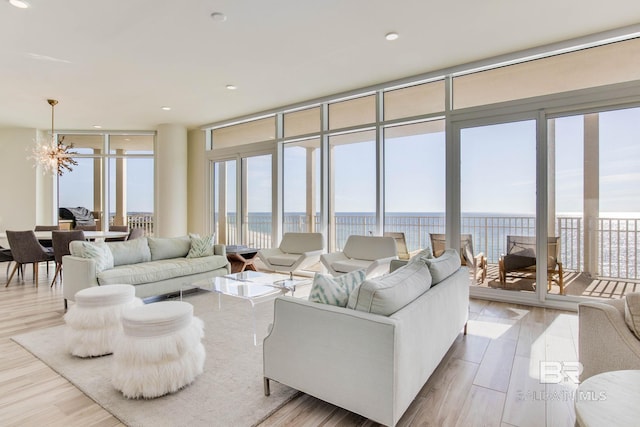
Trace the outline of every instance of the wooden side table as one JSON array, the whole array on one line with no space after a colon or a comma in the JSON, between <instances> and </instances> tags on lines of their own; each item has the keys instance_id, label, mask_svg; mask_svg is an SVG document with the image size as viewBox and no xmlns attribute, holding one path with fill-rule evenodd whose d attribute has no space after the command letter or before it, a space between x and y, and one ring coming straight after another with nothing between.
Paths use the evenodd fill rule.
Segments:
<instances>
[{"instance_id":1,"label":"wooden side table","mask_svg":"<svg viewBox=\"0 0 640 427\"><path fill-rule=\"evenodd\" d=\"M245 246L226 246L226 256L231 265L231 273L238 273L247 270L256 271L254 264L258 249L253 248L249 248Z\"/></svg>"},{"instance_id":2,"label":"wooden side table","mask_svg":"<svg viewBox=\"0 0 640 427\"><path fill-rule=\"evenodd\" d=\"M576 392L575 400L576 420L577 425L583 427L608 426L624 427L638 426L640 418L640 407L638 403L640 399L640 370L622 370L602 373L589 378L580 384Z\"/></svg>"}]
</instances>

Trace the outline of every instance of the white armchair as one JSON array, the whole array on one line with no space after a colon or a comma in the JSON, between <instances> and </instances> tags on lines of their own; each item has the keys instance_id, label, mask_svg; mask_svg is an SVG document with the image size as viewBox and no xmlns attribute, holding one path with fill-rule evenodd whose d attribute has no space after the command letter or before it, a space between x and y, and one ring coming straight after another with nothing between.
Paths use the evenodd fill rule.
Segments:
<instances>
[{"instance_id":1,"label":"white armchair","mask_svg":"<svg viewBox=\"0 0 640 427\"><path fill-rule=\"evenodd\" d=\"M289 272L291 277L294 271L302 269L319 261L319 258L324 249L324 240L321 233L296 233L290 232L284 234L278 248L259 249L258 256L269 270Z\"/></svg>"},{"instance_id":2,"label":"white armchair","mask_svg":"<svg viewBox=\"0 0 640 427\"><path fill-rule=\"evenodd\" d=\"M398 258L396 244L394 238L390 237L368 236L350 235L342 252L337 252L322 254L320 258L322 263L333 276L338 276L356 270L364 269L368 278L379 276L389 271L391 261Z\"/></svg>"}]
</instances>

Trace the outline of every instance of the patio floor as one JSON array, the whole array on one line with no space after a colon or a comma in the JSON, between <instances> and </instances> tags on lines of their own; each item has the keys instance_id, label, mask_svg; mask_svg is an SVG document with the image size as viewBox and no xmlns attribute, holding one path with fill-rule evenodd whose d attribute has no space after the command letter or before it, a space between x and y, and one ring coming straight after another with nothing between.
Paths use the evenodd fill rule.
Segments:
<instances>
[{"instance_id":1,"label":"patio floor","mask_svg":"<svg viewBox=\"0 0 640 427\"><path fill-rule=\"evenodd\" d=\"M571 271L564 271L564 294L569 295L609 299L614 298L620 298L626 294L632 292L640 292L640 281L628 279L624 280L615 278L591 277L586 273ZM518 291L535 291L535 277L530 274L516 274L510 275L504 284L499 281L498 276L498 264L489 264L485 282L478 285L491 288L499 288ZM559 287L554 282L550 294L559 294Z\"/></svg>"}]
</instances>

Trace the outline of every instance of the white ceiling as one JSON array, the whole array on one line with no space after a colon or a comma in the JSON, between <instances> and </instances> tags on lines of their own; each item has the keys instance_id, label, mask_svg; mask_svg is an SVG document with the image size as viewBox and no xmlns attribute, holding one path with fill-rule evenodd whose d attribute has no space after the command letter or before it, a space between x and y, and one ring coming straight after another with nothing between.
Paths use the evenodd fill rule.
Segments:
<instances>
[{"instance_id":1,"label":"white ceiling","mask_svg":"<svg viewBox=\"0 0 640 427\"><path fill-rule=\"evenodd\" d=\"M357 88L625 26L640 23L640 1L636 0L400 0L187 0L29 0L31 9L14 9L6 0L0 0L0 127L50 127L50 108L45 99L57 98L56 129L90 129L96 124L111 130L147 130L163 123L183 124L189 128ZM227 22L215 22L209 15L218 11L227 14ZM396 30L401 37L392 43L384 39L385 33ZM226 90L227 83L239 86L235 91ZM165 105L172 106L171 112L159 109Z\"/></svg>"}]
</instances>

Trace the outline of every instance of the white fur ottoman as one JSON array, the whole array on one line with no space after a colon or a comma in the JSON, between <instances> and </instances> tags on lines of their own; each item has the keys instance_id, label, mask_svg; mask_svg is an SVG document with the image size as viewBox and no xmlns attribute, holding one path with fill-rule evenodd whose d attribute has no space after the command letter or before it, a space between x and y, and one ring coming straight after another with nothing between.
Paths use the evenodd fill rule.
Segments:
<instances>
[{"instance_id":1,"label":"white fur ottoman","mask_svg":"<svg viewBox=\"0 0 640 427\"><path fill-rule=\"evenodd\" d=\"M203 335L203 322L193 315L193 305L180 301L163 301L124 311L122 316L123 332L115 342L112 384L128 398L153 398L175 392L194 381L197 376L203 372L205 357L205 349L201 342Z\"/></svg>"},{"instance_id":2,"label":"white fur ottoman","mask_svg":"<svg viewBox=\"0 0 640 427\"><path fill-rule=\"evenodd\" d=\"M100 356L112 353L114 339L123 331L120 319L122 311L127 308L143 305L141 300L135 297L135 288L131 285L106 285L90 287L77 292L75 296L75 302L64 317L67 327L65 333L66 348L73 356L84 357Z\"/></svg>"}]
</instances>

